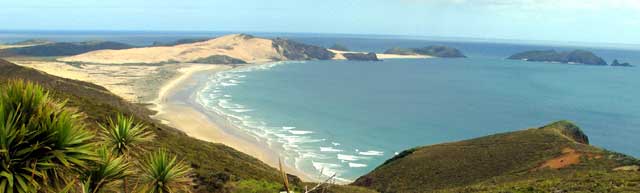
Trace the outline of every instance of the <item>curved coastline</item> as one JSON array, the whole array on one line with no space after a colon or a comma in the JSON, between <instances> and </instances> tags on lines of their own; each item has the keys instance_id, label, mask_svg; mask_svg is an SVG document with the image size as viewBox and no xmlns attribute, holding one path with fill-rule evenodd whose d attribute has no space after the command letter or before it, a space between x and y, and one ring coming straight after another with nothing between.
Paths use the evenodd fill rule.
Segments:
<instances>
[{"instance_id":1,"label":"curved coastline","mask_svg":"<svg viewBox=\"0 0 640 193\"><path fill-rule=\"evenodd\" d=\"M181 130L190 136L198 139L215 143L220 143L252 156L277 169L281 153L280 150L271 148L266 142L260 141L249 135L243 130L228 121L223 115L207 109L196 101L198 92L205 87L209 76L216 73L233 69L233 67L224 65L206 65L207 67L196 67L200 65L193 65L179 69L180 73L170 81L163 85L158 94L158 98L151 102L155 105L151 109L158 112L152 118L160 120L164 123ZM311 177L312 175L305 173L295 167L290 165L285 162L283 166L286 172L297 176L306 181L318 181L318 179ZM264 64L249 65L249 66L264 65Z\"/></svg>"}]
</instances>

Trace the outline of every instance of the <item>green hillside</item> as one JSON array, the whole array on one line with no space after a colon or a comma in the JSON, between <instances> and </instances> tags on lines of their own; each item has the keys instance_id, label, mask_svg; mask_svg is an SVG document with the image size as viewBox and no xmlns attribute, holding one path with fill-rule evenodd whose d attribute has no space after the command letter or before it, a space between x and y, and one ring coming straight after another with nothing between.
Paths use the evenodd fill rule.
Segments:
<instances>
[{"instance_id":1,"label":"green hillside","mask_svg":"<svg viewBox=\"0 0 640 193\"><path fill-rule=\"evenodd\" d=\"M639 163L636 159L620 154L611 152L589 145L587 136L575 125L566 121L561 121L543 127L493 135L474 139L415 148L401 153L383 164L370 173L357 179L354 185L364 186L383 192L417 192L440 191L449 192L468 191L507 192L519 190L519 187L540 187L570 179L577 180L570 184L563 184L567 191L579 187L587 189L594 185L591 181L596 178L584 177L591 175L599 175L606 179L611 179L617 182L629 184L633 190L640 191L640 184L638 180L640 173L636 172L622 175L611 171L617 167ZM603 184L610 188L614 186L610 184ZM579 178L571 176L583 176Z\"/></svg>"}]
</instances>

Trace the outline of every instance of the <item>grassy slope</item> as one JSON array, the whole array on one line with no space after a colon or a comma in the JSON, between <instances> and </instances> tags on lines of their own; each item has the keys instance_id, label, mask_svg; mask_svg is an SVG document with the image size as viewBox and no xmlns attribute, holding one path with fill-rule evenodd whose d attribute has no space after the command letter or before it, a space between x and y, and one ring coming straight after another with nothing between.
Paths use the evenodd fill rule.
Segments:
<instances>
[{"instance_id":1,"label":"grassy slope","mask_svg":"<svg viewBox=\"0 0 640 193\"><path fill-rule=\"evenodd\" d=\"M463 141L416 148L407 151L393 158L370 173L358 179L354 184L372 188L382 192L422 192L438 190L456 192L466 189L476 191L498 192L502 190L513 191L509 187L518 185L534 187L543 186L535 183L548 183L559 182L572 176L587 176L593 172L600 173L606 178L625 180L619 178L617 172L610 172L613 168L628 164L638 164L635 159L619 154L603 150L580 142L584 140L580 132L575 130L576 126L568 122L559 122L544 127L494 135ZM534 170L547 160L561 156L564 148L572 148L584 154L580 163L561 169L548 169ZM575 182L571 188L592 186L585 177L583 182ZM601 159L588 159L587 154L594 155L600 155ZM634 171L630 179L638 178L640 173ZM547 179L550 181L539 181L539 179Z\"/></svg>"},{"instance_id":2,"label":"grassy slope","mask_svg":"<svg viewBox=\"0 0 640 193\"><path fill-rule=\"evenodd\" d=\"M191 164L195 171L198 186L194 187L194 192L237 192L243 190L235 190L236 184L242 183L246 187L253 188L267 184L271 187L281 187L281 179L277 170L254 158L222 144L212 143L203 141L189 137L180 131L157 122L149 117L152 112L140 105L127 102L100 86L89 83L52 76L40 71L15 65L0 58L0 85L12 79L22 79L38 83L51 92L55 98L67 101L68 106L76 108L87 115L86 124L90 129L97 129L97 123L105 121L106 117L115 115L120 112L129 115L135 116L137 120L141 120L153 130L157 137L151 146L164 147L177 154ZM345 193L362 193L375 192L358 187L346 186L334 186L331 191ZM298 189L304 186L300 183Z\"/></svg>"}]
</instances>

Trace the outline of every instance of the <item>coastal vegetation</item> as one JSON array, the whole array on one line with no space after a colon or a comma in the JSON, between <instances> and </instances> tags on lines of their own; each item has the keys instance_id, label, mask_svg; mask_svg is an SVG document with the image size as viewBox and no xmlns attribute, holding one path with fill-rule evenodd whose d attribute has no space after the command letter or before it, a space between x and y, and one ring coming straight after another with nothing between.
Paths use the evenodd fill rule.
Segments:
<instances>
[{"instance_id":1,"label":"coastal vegetation","mask_svg":"<svg viewBox=\"0 0 640 193\"><path fill-rule=\"evenodd\" d=\"M239 59L224 55L213 55L206 57L197 59L190 62L191 63L214 64L245 64L248 62Z\"/></svg>"},{"instance_id":2,"label":"coastal vegetation","mask_svg":"<svg viewBox=\"0 0 640 193\"><path fill-rule=\"evenodd\" d=\"M537 192L570 192L578 189L593 192L603 192L597 190L617 190L640 191L638 182L640 175L637 171L612 171L617 168L629 165L636 165L640 163L634 158L588 145L588 137L573 123L566 121L560 121L542 127L494 135L456 142L414 148L401 153L392 158L371 172L357 179L353 184L374 189L381 192L428 192L432 191L451 192L510 192L514 191ZM605 181L595 184L589 183L595 174ZM554 186L549 184L560 184L564 178L573 183Z\"/></svg>"},{"instance_id":3,"label":"coastal vegetation","mask_svg":"<svg viewBox=\"0 0 640 193\"><path fill-rule=\"evenodd\" d=\"M447 58L462 58L466 57L461 51L455 48L450 47L446 46L427 46L429 47L417 48L397 48L399 47L389 49L384 52L385 54L408 55L427 55L436 57Z\"/></svg>"},{"instance_id":4,"label":"coastal vegetation","mask_svg":"<svg viewBox=\"0 0 640 193\"><path fill-rule=\"evenodd\" d=\"M130 176L134 179L141 179L138 183L144 188L135 192L175 192L174 189L190 189L188 176L190 169L184 163L176 161L176 156L160 151L143 158L144 151L140 151L143 144L150 141L152 135L142 126L133 122L133 118L126 118L120 115L100 132L101 137L96 138L92 131L85 128L82 114L70 108L66 108L65 103L55 99L39 85L19 80L12 80L1 87L0 100L0 140L2 167L0 178L0 191L21 193L38 192L105 192L116 189L113 185L122 180L122 192L129 192L126 177ZM138 178L133 165L140 165L142 176Z\"/></svg>"},{"instance_id":5,"label":"coastal vegetation","mask_svg":"<svg viewBox=\"0 0 640 193\"><path fill-rule=\"evenodd\" d=\"M589 51L583 50L575 50L568 52L558 52L554 50L537 50L533 51L527 51L515 54L507 58L513 60L521 60L537 62L546 62L571 63L579 64L594 65L607 65L604 59L600 57Z\"/></svg>"}]
</instances>

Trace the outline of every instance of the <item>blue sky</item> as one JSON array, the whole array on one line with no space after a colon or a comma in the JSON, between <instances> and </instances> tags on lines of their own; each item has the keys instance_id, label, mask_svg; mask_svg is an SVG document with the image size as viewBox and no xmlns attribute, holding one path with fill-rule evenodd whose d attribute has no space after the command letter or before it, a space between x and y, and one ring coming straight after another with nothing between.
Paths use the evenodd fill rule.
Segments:
<instances>
[{"instance_id":1,"label":"blue sky","mask_svg":"<svg viewBox=\"0 0 640 193\"><path fill-rule=\"evenodd\" d=\"M84 0L0 0L0 30L19 30L28 29L51 30L172 30L266 32L298 32L405 35L485 38L535 40L619 43L640 44L640 0L270 0Z\"/></svg>"}]
</instances>

